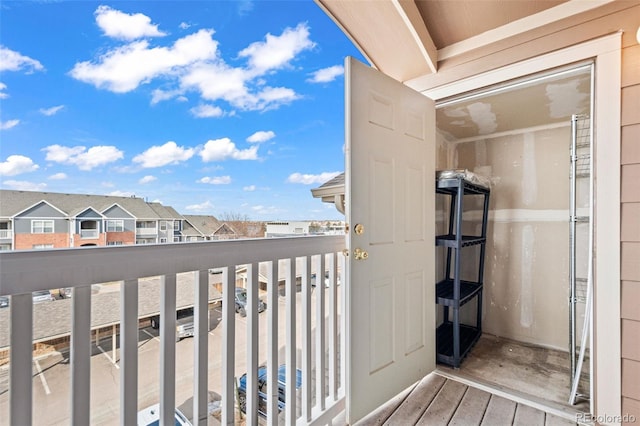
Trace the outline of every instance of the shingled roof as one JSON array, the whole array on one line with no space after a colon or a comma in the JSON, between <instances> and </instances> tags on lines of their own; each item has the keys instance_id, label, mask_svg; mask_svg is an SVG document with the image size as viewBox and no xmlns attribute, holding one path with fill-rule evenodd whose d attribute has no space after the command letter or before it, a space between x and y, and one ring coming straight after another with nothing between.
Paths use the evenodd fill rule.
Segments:
<instances>
[{"instance_id":1,"label":"shingled roof","mask_svg":"<svg viewBox=\"0 0 640 426\"><path fill-rule=\"evenodd\" d=\"M73 217L90 207L99 212L103 212L116 203L139 220L178 219L183 219L173 208L165 206L159 203L150 203L139 197L129 197L98 195L27 191L9 190L0 190L0 218L10 218L42 201L45 201L69 216Z\"/></svg>"}]
</instances>

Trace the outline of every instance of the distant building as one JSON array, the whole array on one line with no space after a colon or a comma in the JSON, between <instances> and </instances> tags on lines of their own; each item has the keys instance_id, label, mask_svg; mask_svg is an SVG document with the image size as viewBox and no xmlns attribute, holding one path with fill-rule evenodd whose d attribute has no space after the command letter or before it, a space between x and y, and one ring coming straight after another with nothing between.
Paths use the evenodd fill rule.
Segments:
<instances>
[{"instance_id":1,"label":"distant building","mask_svg":"<svg viewBox=\"0 0 640 426\"><path fill-rule=\"evenodd\" d=\"M212 215L181 215L173 207L157 202L147 202L143 198L96 195L7 190L0 190L0 250L16 250L118 245L155 244L250 238L263 238L265 234L265 222L243 221L220 221Z\"/></svg>"},{"instance_id":2,"label":"distant building","mask_svg":"<svg viewBox=\"0 0 640 426\"><path fill-rule=\"evenodd\" d=\"M274 221L266 223L266 230L265 237L269 238L306 235L310 233L309 227L310 229L311 221Z\"/></svg>"}]
</instances>

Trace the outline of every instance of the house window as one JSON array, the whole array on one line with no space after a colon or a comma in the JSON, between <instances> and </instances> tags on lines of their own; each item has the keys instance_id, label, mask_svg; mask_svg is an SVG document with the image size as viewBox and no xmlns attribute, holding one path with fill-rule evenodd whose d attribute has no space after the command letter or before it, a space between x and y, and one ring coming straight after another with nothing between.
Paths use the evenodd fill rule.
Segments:
<instances>
[{"instance_id":1,"label":"house window","mask_svg":"<svg viewBox=\"0 0 640 426\"><path fill-rule=\"evenodd\" d=\"M165 221L161 221L160 224L160 230L162 231L166 231L167 229L167 222Z\"/></svg>"},{"instance_id":2,"label":"house window","mask_svg":"<svg viewBox=\"0 0 640 426\"><path fill-rule=\"evenodd\" d=\"M54 220L32 220L31 225L31 233L37 234L44 233L54 233Z\"/></svg>"},{"instance_id":3,"label":"house window","mask_svg":"<svg viewBox=\"0 0 640 426\"><path fill-rule=\"evenodd\" d=\"M173 242L180 242L180 237L177 236L173 238Z\"/></svg>"},{"instance_id":4,"label":"house window","mask_svg":"<svg viewBox=\"0 0 640 426\"><path fill-rule=\"evenodd\" d=\"M124 221L122 220L107 220L106 223L106 231L109 232L124 232Z\"/></svg>"},{"instance_id":5,"label":"house window","mask_svg":"<svg viewBox=\"0 0 640 426\"><path fill-rule=\"evenodd\" d=\"M160 238L160 243L167 243L167 238Z\"/></svg>"},{"instance_id":6,"label":"house window","mask_svg":"<svg viewBox=\"0 0 640 426\"><path fill-rule=\"evenodd\" d=\"M54 248L53 244L35 244L31 246L33 247L31 248L36 249L49 249Z\"/></svg>"},{"instance_id":7,"label":"house window","mask_svg":"<svg viewBox=\"0 0 640 426\"><path fill-rule=\"evenodd\" d=\"M175 220L173 224L174 230L175 231L179 231L180 229L180 221L176 220L176 222Z\"/></svg>"},{"instance_id":8,"label":"house window","mask_svg":"<svg viewBox=\"0 0 640 426\"><path fill-rule=\"evenodd\" d=\"M119 246L123 245L123 242L121 241L108 241L107 244L107 246Z\"/></svg>"}]
</instances>

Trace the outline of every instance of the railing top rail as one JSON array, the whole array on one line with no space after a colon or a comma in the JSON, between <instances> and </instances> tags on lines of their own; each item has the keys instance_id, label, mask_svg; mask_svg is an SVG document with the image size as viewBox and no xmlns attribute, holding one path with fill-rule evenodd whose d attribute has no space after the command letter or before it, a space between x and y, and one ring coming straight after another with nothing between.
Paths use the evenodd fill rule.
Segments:
<instances>
[{"instance_id":1,"label":"railing top rail","mask_svg":"<svg viewBox=\"0 0 640 426\"><path fill-rule=\"evenodd\" d=\"M343 234L336 236L311 236L284 238L231 240L145 245L93 247L65 249L14 251L0 252L0 295L4 296L58 288L73 287L152 276L181 273L190 271L313 255L340 251L345 245Z\"/></svg>"}]
</instances>

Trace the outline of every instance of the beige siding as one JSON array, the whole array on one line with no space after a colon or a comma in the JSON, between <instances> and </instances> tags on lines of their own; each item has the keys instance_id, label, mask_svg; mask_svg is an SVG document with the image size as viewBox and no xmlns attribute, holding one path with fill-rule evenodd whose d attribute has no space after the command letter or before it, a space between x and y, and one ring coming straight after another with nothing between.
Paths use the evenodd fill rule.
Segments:
<instances>
[{"instance_id":1,"label":"beige siding","mask_svg":"<svg viewBox=\"0 0 640 426\"><path fill-rule=\"evenodd\" d=\"M622 414L631 415L640 420L640 346L640 46L636 43L626 44L622 52L621 133L621 257L621 277L622 281L621 298L622 334L621 338L622 372ZM637 22L640 11L635 13Z\"/></svg>"}]
</instances>

